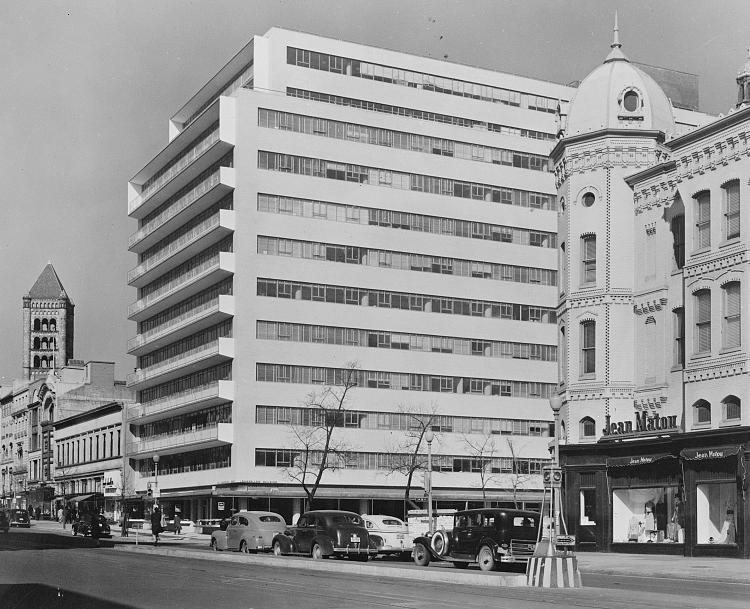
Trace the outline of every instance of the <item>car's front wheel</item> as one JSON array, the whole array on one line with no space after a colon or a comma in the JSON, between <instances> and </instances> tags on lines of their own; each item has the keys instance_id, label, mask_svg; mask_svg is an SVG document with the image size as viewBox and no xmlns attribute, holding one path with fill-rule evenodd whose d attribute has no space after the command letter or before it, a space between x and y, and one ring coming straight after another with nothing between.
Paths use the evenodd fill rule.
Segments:
<instances>
[{"instance_id":1,"label":"car's front wheel","mask_svg":"<svg viewBox=\"0 0 750 609\"><path fill-rule=\"evenodd\" d=\"M313 545L311 552L311 557L315 560L320 560L324 558L322 547L318 544L317 543Z\"/></svg>"},{"instance_id":2,"label":"car's front wheel","mask_svg":"<svg viewBox=\"0 0 750 609\"><path fill-rule=\"evenodd\" d=\"M210 544L211 550L214 551L218 551L216 539L212 538Z\"/></svg>"},{"instance_id":3,"label":"car's front wheel","mask_svg":"<svg viewBox=\"0 0 750 609\"><path fill-rule=\"evenodd\" d=\"M495 570L496 566L496 561L492 549L487 545L481 547L479 552L477 561L481 570L486 571L491 571Z\"/></svg>"},{"instance_id":4,"label":"car's front wheel","mask_svg":"<svg viewBox=\"0 0 750 609\"><path fill-rule=\"evenodd\" d=\"M239 551L246 554L249 553L249 549L246 542L243 539L240 544Z\"/></svg>"},{"instance_id":5,"label":"car's front wheel","mask_svg":"<svg viewBox=\"0 0 750 609\"><path fill-rule=\"evenodd\" d=\"M273 554L276 556L281 556L283 555L282 548L280 542L276 541L273 545Z\"/></svg>"},{"instance_id":6,"label":"car's front wheel","mask_svg":"<svg viewBox=\"0 0 750 609\"><path fill-rule=\"evenodd\" d=\"M429 551L426 546L422 543L416 543L414 547L413 554L413 558L416 565L421 566L428 566L430 562L430 555Z\"/></svg>"},{"instance_id":7,"label":"car's front wheel","mask_svg":"<svg viewBox=\"0 0 750 609\"><path fill-rule=\"evenodd\" d=\"M74 525L72 528L72 533L75 537L76 536L78 532L76 527Z\"/></svg>"}]
</instances>

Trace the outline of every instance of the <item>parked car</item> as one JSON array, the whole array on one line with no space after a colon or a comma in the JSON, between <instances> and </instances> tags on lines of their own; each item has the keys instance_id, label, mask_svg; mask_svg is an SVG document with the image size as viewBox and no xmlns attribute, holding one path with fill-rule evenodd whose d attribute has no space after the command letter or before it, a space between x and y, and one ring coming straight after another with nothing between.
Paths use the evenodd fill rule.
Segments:
<instances>
[{"instance_id":1,"label":"parked car","mask_svg":"<svg viewBox=\"0 0 750 609\"><path fill-rule=\"evenodd\" d=\"M7 514L4 510L0 510L0 531L7 533L9 532L10 522Z\"/></svg>"},{"instance_id":2,"label":"parked car","mask_svg":"<svg viewBox=\"0 0 750 609\"><path fill-rule=\"evenodd\" d=\"M24 509L10 509L10 527L21 527L30 528L30 519L28 511Z\"/></svg>"},{"instance_id":3,"label":"parked car","mask_svg":"<svg viewBox=\"0 0 750 609\"><path fill-rule=\"evenodd\" d=\"M310 556L315 560L334 556L346 556L353 560L367 561L369 557L377 554L377 548L372 542L362 519L358 514L352 512L333 510L308 511L299 517L296 525L275 536L273 540L273 550L275 555L293 554Z\"/></svg>"},{"instance_id":4,"label":"parked car","mask_svg":"<svg viewBox=\"0 0 750 609\"><path fill-rule=\"evenodd\" d=\"M74 536L80 534L84 536L91 535L93 527L98 525L98 537L111 537L111 530L105 516L101 514L82 513L72 524L72 532Z\"/></svg>"},{"instance_id":5,"label":"parked car","mask_svg":"<svg viewBox=\"0 0 750 609\"><path fill-rule=\"evenodd\" d=\"M409 556L413 548L413 541L409 534L408 526L401 520L395 517L386 515L371 515L363 514L362 517L371 539L377 548L379 554L396 554Z\"/></svg>"},{"instance_id":6,"label":"parked car","mask_svg":"<svg viewBox=\"0 0 750 609\"><path fill-rule=\"evenodd\" d=\"M527 563L534 550L537 538L540 516L538 512L494 508L458 511L454 517L454 526L451 532L440 530L429 536L420 536L415 539L412 555L415 563L420 566L427 566L431 560L448 561L458 568L465 568L471 563L478 563L481 570L490 571L509 563Z\"/></svg>"},{"instance_id":7,"label":"parked car","mask_svg":"<svg viewBox=\"0 0 750 609\"><path fill-rule=\"evenodd\" d=\"M286 530L286 523L283 517L277 513L261 511L240 511L233 515L225 530L216 530L212 532L210 545L213 550L233 550L242 552L271 551L274 537Z\"/></svg>"}]
</instances>

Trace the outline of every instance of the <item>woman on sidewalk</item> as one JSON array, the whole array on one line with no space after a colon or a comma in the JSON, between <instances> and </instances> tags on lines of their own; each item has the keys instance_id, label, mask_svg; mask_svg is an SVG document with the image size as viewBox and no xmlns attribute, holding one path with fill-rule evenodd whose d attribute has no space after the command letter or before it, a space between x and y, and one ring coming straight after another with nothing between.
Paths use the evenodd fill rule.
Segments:
<instances>
[{"instance_id":1,"label":"woman on sidewalk","mask_svg":"<svg viewBox=\"0 0 750 609\"><path fill-rule=\"evenodd\" d=\"M151 516L152 535L154 536L154 547L158 544L159 539L159 535L162 530L161 520L162 516L160 508L156 504L153 510Z\"/></svg>"}]
</instances>

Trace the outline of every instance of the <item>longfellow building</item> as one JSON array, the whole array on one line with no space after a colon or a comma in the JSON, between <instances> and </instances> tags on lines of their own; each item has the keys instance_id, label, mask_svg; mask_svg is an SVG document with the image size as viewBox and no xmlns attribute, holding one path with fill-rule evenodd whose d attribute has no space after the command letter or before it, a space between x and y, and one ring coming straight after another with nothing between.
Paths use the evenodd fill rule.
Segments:
<instances>
[{"instance_id":1,"label":"longfellow building","mask_svg":"<svg viewBox=\"0 0 750 609\"><path fill-rule=\"evenodd\" d=\"M469 502L539 504L542 466L549 461L550 398L557 381L558 203L548 157L558 130L557 109L565 106L575 90L556 84L274 28L255 37L169 120L169 143L130 180L128 214L139 223L128 244L139 260L127 279L139 293L128 314L138 327L128 351L137 357L137 370L127 379L138 400L127 412L127 454L141 494L156 478L167 513L177 508L191 518L215 517L226 507L270 507L290 518L302 508L303 489L289 476L299 459L299 431L313 424L306 395L337 383L350 362L357 363L357 383L335 436L349 447L336 470L324 473L317 504L371 512L402 513L405 478L395 465L408 456L410 432L433 414L433 490L440 507L462 507ZM684 129L695 124L691 113L676 111ZM424 497L420 474L416 476L414 498Z\"/></svg>"},{"instance_id":2,"label":"longfellow building","mask_svg":"<svg viewBox=\"0 0 750 609\"><path fill-rule=\"evenodd\" d=\"M565 471L567 520L583 550L750 557L748 501L750 432L748 365L748 283L748 181L750 170L750 60L738 75L739 100L731 112L684 134L676 128L670 103L661 88L623 55L616 32L609 57L582 82L571 102L563 136L551 153L557 179L561 257L558 317L561 350L559 394L563 395L561 456Z\"/></svg>"}]
</instances>

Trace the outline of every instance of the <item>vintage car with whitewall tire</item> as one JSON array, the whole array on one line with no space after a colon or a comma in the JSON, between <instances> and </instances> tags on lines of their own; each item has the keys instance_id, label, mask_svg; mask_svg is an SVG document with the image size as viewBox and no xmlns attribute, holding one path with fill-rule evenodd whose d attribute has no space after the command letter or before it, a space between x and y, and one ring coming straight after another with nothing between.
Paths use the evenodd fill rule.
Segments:
<instances>
[{"instance_id":1,"label":"vintage car with whitewall tire","mask_svg":"<svg viewBox=\"0 0 750 609\"><path fill-rule=\"evenodd\" d=\"M347 557L352 560L367 561L369 557L377 555L378 550L372 541L361 517L357 513L335 510L320 510L302 513L295 526L288 528L273 539L273 551L276 556L289 555L300 555L309 556L317 560L334 556Z\"/></svg>"},{"instance_id":2,"label":"vintage car with whitewall tire","mask_svg":"<svg viewBox=\"0 0 750 609\"><path fill-rule=\"evenodd\" d=\"M104 515L100 514L96 514L84 513L72 523L71 529L74 536L79 534L85 536L90 536L98 538L107 538L111 537L111 529Z\"/></svg>"},{"instance_id":3,"label":"vintage car with whitewall tire","mask_svg":"<svg viewBox=\"0 0 750 609\"><path fill-rule=\"evenodd\" d=\"M244 553L268 551L272 550L272 543L275 536L283 532L288 527L283 517L277 513L262 511L240 511L232 516L225 530L216 530L212 532L210 544L212 551L227 550L239 551Z\"/></svg>"},{"instance_id":4,"label":"vintage car with whitewall tire","mask_svg":"<svg viewBox=\"0 0 750 609\"><path fill-rule=\"evenodd\" d=\"M456 568L465 568L476 562L481 570L488 571L496 570L510 564L526 564L533 553L537 539L540 515L536 512L497 508L486 508L460 511L455 514L453 531L439 530L432 534L414 538L413 560L419 566L427 566L432 561L452 562Z\"/></svg>"},{"instance_id":5,"label":"vintage car with whitewall tire","mask_svg":"<svg viewBox=\"0 0 750 609\"><path fill-rule=\"evenodd\" d=\"M386 515L374 515L362 514L362 518L370 536L371 540L377 548L379 554L388 555L399 555L406 558L410 557L413 547L413 541L409 534L408 526L401 520L395 517Z\"/></svg>"}]
</instances>

